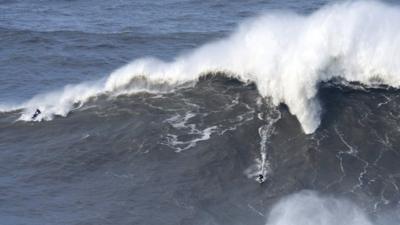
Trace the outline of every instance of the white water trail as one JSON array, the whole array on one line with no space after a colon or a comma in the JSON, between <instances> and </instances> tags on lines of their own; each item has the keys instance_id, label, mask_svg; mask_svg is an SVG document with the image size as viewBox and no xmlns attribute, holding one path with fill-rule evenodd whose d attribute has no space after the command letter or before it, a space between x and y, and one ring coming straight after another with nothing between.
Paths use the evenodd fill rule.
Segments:
<instances>
[{"instance_id":1,"label":"white water trail","mask_svg":"<svg viewBox=\"0 0 400 225\"><path fill-rule=\"evenodd\" d=\"M280 111L277 109L268 110L268 113L264 113L267 115L259 115L260 119L265 121L267 123L259 128L259 134L261 139L260 142L260 151L261 163L259 173L263 176L264 180L268 178L268 177L272 172L271 163L268 158L269 158L269 154L267 145L270 141L270 139L273 134L275 130L274 126L276 122L280 120L281 116Z\"/></svg>"},{"instance_id":2,"label":"white water trail","mask_svg":"<svg viewBox=\"0 0 400 225\"><path fill-rule=\"evenodd\" d=\"M272 168L270 158L270 150L268 145L272 141L270 140L275 131L275 124L281 119L281 115L280 111L276 108L268 101L263 102L261 98L257 100L258 111L263 111L260 107L264 105L267 106L267 110L265 112L261 112L257 114L258 119L264 122L266 124L261 125L258 129L260 140L259 144L260 146L260 153L259 158L255 158L255 163L245 170L244 173L248 178L253 179L261 183L266 182L272 174ZM260 180L260 175L263 177Z\"/></svg>"},{"instance_id":3,"label":"white water trail","mask_svg":"<svg viewBox=\"0 0 400 225\"><path fill-rule=\"evenodd\" d=\"M195 83L202 74L218 71L243 81L255 82L261 96L270 98L275 105L282 103L287 105L291 113L297 117L305 133L312 133L319 127L321 106L316 96L319 83L337 77L371 86L376 82L398 88L400 83L400 7L374 1L358 1L335 4L325 7L307 16L288 12L268 12L261 16L245 22L228 38L204 45L190 53L179 56L171 63L152 58L139 59L115 71L108 77L97 82L66 86L63 90L36 96L18 107L23 109L21 120L30 120L37 107L43 112L36 120L52 119L54 115L66 116L75 107L84 104L88 99L103 94L134 93L140 91L168 91L184 83ZM16 109L12 108L3 111Z\"/></svg>"}]
</instances>

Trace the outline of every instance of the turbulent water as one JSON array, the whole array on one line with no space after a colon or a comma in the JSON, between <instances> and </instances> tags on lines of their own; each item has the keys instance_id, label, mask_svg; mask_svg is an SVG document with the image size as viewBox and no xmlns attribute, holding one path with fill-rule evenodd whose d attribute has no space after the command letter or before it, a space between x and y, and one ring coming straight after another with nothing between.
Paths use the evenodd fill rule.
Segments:
<instances>
[{"instance_id":1,"label":"turbulent water","mask_svg":"<svg viewBox=\"0 0 400 225\"><path fill-rule=\"evenodd\" d=\"M6 1L0 1L0 219L3 225L28 224L171 224L338 225L394 225L400 223L400 117L400 6L397 2L360 1L175 1Z\"/></svg>"}]
</instances>

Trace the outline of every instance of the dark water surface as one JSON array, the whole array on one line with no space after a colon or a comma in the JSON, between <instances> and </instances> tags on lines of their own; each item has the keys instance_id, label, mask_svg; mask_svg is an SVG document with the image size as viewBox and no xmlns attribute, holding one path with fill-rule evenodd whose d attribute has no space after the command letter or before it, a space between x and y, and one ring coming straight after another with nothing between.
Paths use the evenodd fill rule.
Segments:
<instances>
[{"instance_id":1,"label":"dark water surface","mask_svg":"<svg viewBox=\"0 0 400 225\"><path fill-rule=\"evenodd\" d=\"M207 74L194 86L189 85L168 93L141 93L130 95L111 96L103 94L89 100L86 104L71 111L67 117L55 117L52 121L34 122L18 121L20 111L0 112L0 224L8 225L79 224L141 224L148 225L171 224L274 224L278 225L311 224L331 225L336 224L398 224L400 192L400 131L400 99L398 90L382 86L374 89L357 84L345 84L333 81L321 84L318 96L323 107L322 123L315 133L306 136L298 121L283 104L275 108L268 99L261 98L255 84ZM209 41L225 37L243 20L269 10L282 9L307 14L325 5L327 1L112 1L0 1L0 104L21 103L36 94L60 88L67 84L99 79L106 76L113 70L135 58L149 55L170 61L180 53L189 51ZM281 222L266 221L278 215L269 212L283 198L288 198L280 212L297 212L278 216ZM261 172L267 180L260 185L256 179Z\"/></svg>"}]
</instances>

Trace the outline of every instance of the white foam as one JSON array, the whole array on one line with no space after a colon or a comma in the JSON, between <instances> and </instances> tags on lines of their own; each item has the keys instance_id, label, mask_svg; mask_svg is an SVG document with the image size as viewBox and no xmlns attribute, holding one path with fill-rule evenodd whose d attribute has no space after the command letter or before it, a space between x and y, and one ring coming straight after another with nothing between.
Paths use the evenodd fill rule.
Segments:
<instances>
[{"instance_id":1,"label":"white foam","mask_svg":"<svg viewBox=\"0 0 400 225\"><path fill-rule=\"evenodd\" d=\"M76 103L83 104L91 97L105 93L132 93L145 90L156 91L164 91L185 83L194 83L203 73L220 71L244 81L252 81L256 83L260 94L264 97L270 97L275 105L285 103L300 122L305 133L313 133L320 124L320 105L316 97L318 83L337 77L341 77L349 81L357 81L367 85L377 82L398 88L400 84L400 8L373 1L359 1L342 3L329 6L307 16L286 12L268 12L261 16L245 22L228 38L204 45L190 53L178 57L172 62L166 62L151 58L138 59L114 72L107 78L96 83L67 86L63 90L40 95L19 106L24 109L21 119L30 120L33 112L38 108L44 113L38 119L50 119L55 115L66 116ZM135 83L139 77L141 82Z\"/></svg>"},{"instance_id":2,"label":"white foam","mask_svg":"<svg viewBox=\"0 0 400 225\"><path fill-rule=\"evenodd\" d=\"M166 136L166 142L162 143L172 148L177 152L181 152L189 149L196 146L198 142L205 141L210 139L212 134L217 131L218 126L213 126L202 129L197 128L196 123L189 123L190 119L196 116L196 114L191 112L187 112L184 116L180 115L176 115L163 121L169 123L173 127L178 130L185 130L185 136L190 136L189 140L182 141L178 135L169 133Z\"/></svg>"},{"instance_id":3,"label":"white foam","mask_svg":"<svg viewBox=\"0 0 400 225\"><path fill-rule=\"evenodd\" d=\"M343 199L331 197L321 196L314 192L308 191L302 191L302 192L288 196L276 204L272 209L269 215L267 225L309 225L313 224L317 225L373 225L373 224L362 210L350 201Z\"/></svg>"},{"instance_id":4,"label":"white foam","mask_svg":"<svg viewBox=\"0 0 400 225\"><path fill-rule=\"evenodd\" d=\"M275 124L281 119L281 114L279 110L269 107L270 108L267 112L263 113L258 113L256 117L260 120L265 121L265 124L259 127L258 131L260 138L260 157L255 159L255 164L251 165L248 169L245 170L245 174L249 178L254 179L259 182L263 182L268 179L268 177L272 175L272 168L271 163L269 159L269 150L268 143L270 143L270 137L274 134L275 128ZM260 107L263 103L259 98L256 103ZM259 180L259 175L262 175L264 180ZM271 106L269 101L265 103Z\"/></svg>"}]
</instances>

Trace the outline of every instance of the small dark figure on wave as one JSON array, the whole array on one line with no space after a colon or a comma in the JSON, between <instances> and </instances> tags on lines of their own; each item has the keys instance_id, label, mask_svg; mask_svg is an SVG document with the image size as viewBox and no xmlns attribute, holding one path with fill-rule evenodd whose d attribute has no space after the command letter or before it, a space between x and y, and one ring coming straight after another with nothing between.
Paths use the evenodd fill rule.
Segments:
<instances>
[{"instance_id":1,"label":"small dark figure on wave","mask_svg":"<svg viewBox=\"0 0 400 225\"><path fill-rule=\"evenodd\" d=\"M260 183L263 183L264 181L264 176L261 174L259 174L258 179Z\"/></svg>"},{"instance_id":2,"label":"small dark figure on wave","mask_svg":"<svg viewBox=\"0 0 400 225\"><path fill-rule=\"evenodd\" d=\"M38 109L37 108L34 114L33 113L32 119L36 119L41 113L42 112Z\"/></svg>"}]
</instances>

